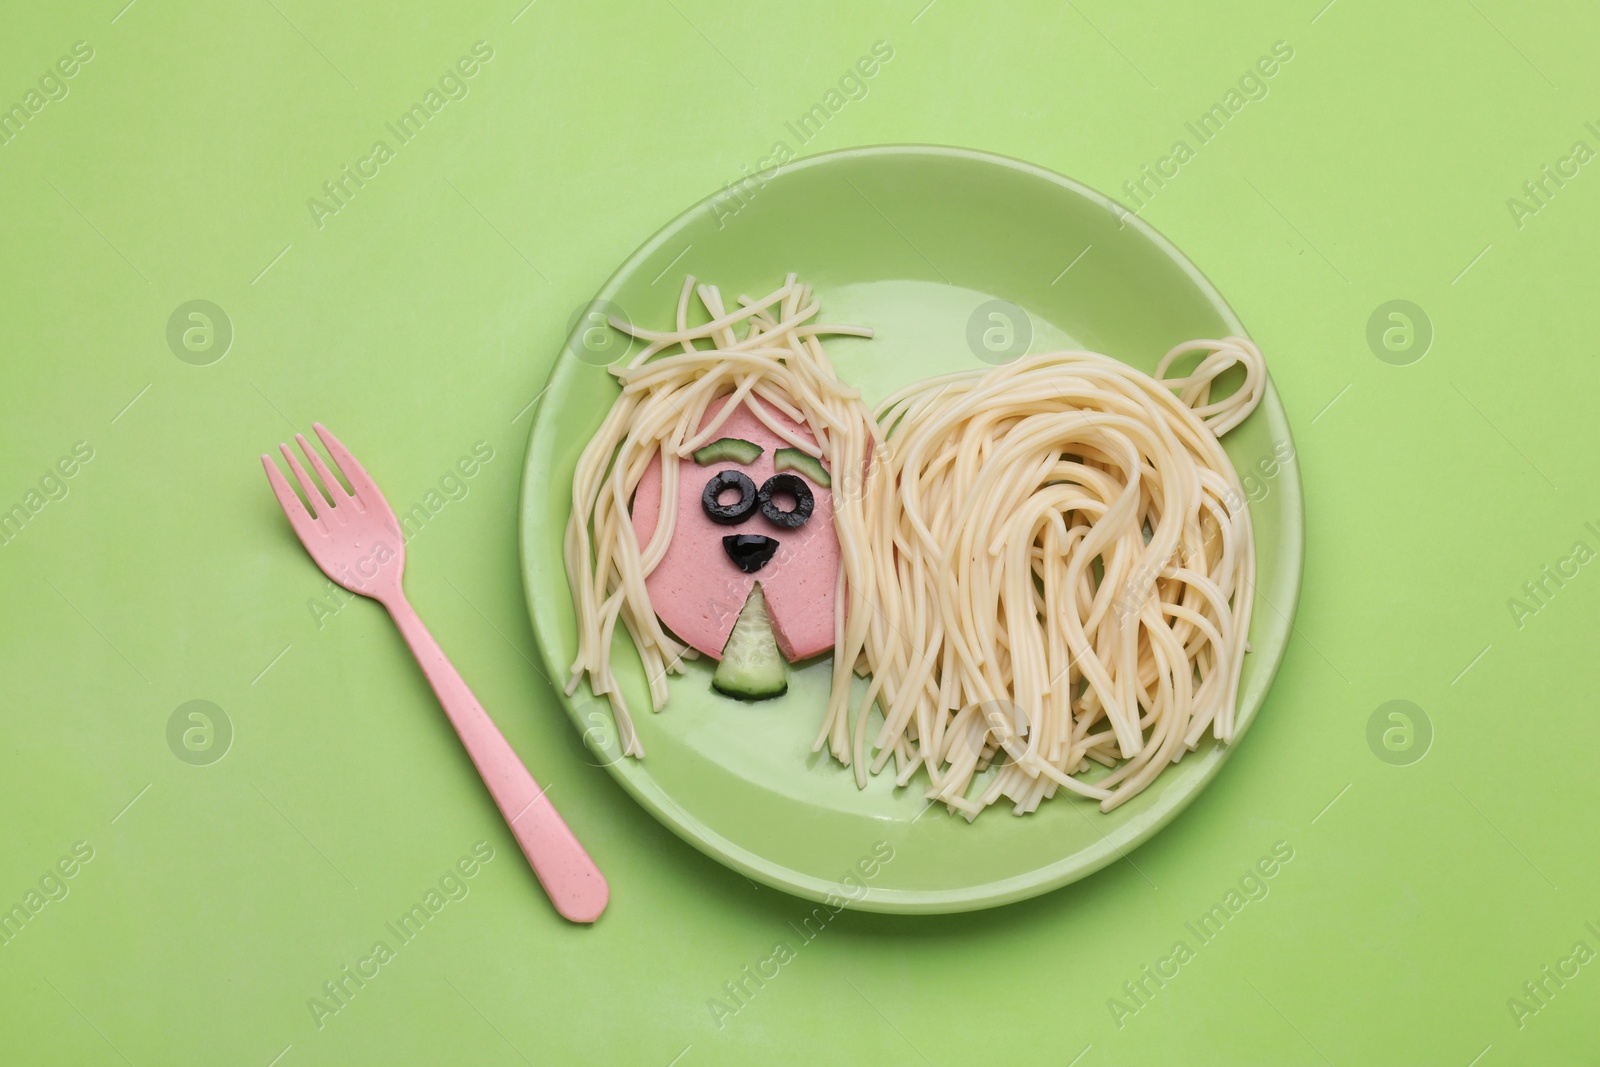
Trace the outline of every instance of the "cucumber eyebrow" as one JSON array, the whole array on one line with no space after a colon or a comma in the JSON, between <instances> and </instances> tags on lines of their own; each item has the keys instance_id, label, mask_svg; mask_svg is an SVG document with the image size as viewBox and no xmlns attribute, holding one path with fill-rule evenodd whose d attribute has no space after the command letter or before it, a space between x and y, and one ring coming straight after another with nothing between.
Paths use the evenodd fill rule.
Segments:
<instances>
[{"instance_id":1,"label":"cucumber eyebrow","mask_svg":"<svg viewBox=\"0 0 1600 1067\"><path fill-rule=\"evenodd\" d=\"M699 465L730 462L741 465L752 463L765 451L762 447L744 439L731 437L724 437L713 441L693 452L692 457Z\"/></svg>"},{"instance_id":2,"label":"cucumber eyebrow","mask_svg":"<svg viewBox=\"0 0 1600 1067\"><path fill-rule=\"evenodd\" d=\"M777 449L774 455L774 472L797 471L823 488L832 488L831 476L818 459L801 450L790 447Z\"/></svg>"}]
</instances>

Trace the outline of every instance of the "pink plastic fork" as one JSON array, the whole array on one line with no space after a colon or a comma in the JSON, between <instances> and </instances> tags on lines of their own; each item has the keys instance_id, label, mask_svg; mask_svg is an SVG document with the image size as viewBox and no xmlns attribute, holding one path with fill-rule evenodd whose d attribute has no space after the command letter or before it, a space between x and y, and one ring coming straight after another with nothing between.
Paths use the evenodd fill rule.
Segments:
<instances>
[{"instance_id":1,"label":"pink plastic fork","mask_svg":"<svg viewBox=\"0 0 1600 1067\"><path fill-rule=\"evenodd\" d=\"M279 447L311 507L301 501L268 455L260 457L276 497L304 547L325 575L350 591L377 600L387 608L417 660L534 871L558 912L572 922L593 923L608 905L609 889L605 879L483 708L405 598L402 585L404 546L397 518L372 479L339 440L319 423L313 428L354 493L346 491L302 434L294 437L321 484L321 490L286 444Z\"/></svg>"}]
</instances>

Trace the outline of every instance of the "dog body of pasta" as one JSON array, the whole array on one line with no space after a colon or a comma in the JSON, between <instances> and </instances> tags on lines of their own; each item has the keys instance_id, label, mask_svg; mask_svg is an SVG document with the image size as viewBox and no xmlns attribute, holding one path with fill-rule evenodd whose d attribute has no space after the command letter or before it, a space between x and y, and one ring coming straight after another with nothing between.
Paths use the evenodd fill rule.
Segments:
<instances>
[{"instance_id":1,"label":"dog body of pasta","mask_svg":"<svg viewBox=\"0 0 1600 1067\"><path fill-rule=\"evenodd\" d=\"M933 797L971 816L1003 796L1027 812L1061 787L1098 800L1108 811L1137 793L1210 730L1230 741L1254 578L1253 540L1242 487L1217 438L1255 407L1265 380L1260 355L1247 340L1232 338L1181 345L1160 363L1161 373L1190 350L1206 354L1188 378L1159 380L1095 352L1057 352L1027 357L998 368L922 382L888 399L877 411L889 438L868 511L878 598L865 652L884 719L872 742L874 771L895 756L900 783L925 766ZM1237 364L1245 367L1245 384L1216 404L1209 399L1215 377ZM835 708L825 731L837 756L847 740L844 719ZM848 757L858 764L868 757L858 708ZM974 797L972 780L999 753L1006 761ZM1115 768L1092 786L1078 778L1092 760Z\"/></svg>"}]
</instances>

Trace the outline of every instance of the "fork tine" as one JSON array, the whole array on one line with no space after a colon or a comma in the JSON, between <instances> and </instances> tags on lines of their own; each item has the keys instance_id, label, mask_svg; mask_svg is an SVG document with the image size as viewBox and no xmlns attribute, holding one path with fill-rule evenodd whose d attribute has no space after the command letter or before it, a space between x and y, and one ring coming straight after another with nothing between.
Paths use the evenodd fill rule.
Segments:
<instances>
[{"instance_id":1,"label":"fork tine","mask_svg":"<svg viewBox=\"0 0 1600 1067\"><path fill-rule=\"evenodd\" d=\"M262 453L261 460L270 484L281 507L298 537L305 543L314 531L320 533L322 524L310 514L305 505L296 495L269 455Z\"/></svg>"},{"instance_id":2,"label":"fork tine","mask_svg":"<svg viewBox=\"0 0 1600 1067\"><path fill-rule=\"evenodd\" d=\"M355 491L354 495L359 500L384 501L381 492L362 466L342 443L322 423L313 423L313 429L332 457L336 465Z\"/></svg>"},{"instance_id":3,"label":"fork tine","mask_svg":"<svg viewBox=\"0 0 1600 1067\"><path fill-rule=\"evenodd\" d=\"M280 444L280 450L291 470L295 475L305 495L307 503L316 517L322 517L332 506L316 487L314 483L287 444Z\"/></svg>"},{"instance_id":4,"label":"fork tine","mask_svg":"<svg viewBox=\"0 0 1600 1067\"><path fill-rule=\"evenodd\" d=\"M350 494L346 493L342 484L331 472L318 451L310 445L304 435L296 433L295 440L316 472L326 490L328 497L336 507L341 501L351 499Z\"/></svg>"}]
</instances>

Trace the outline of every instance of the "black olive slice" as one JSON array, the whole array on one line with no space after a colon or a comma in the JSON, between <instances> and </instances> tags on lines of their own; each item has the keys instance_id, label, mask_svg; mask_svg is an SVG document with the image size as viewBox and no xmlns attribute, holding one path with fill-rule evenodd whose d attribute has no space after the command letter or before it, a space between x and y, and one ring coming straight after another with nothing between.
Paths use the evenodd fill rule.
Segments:
<instances>
[{"instance_id":1,"label":"black olive slice","mask_svg":"<svg viewBox=\"0 0 1600 1067\"><path fill-rule=\"evenodd\" d=\"M787 473L777 473L767 480L757 495L763 515L776 525L787 528L799 528L810 518L814 509L814 498L810 489L802 479L795 475ZM795 502L793 509L788 511L781 510L774 502L774 496L788 494Z\"/></svg>"},{"instance_id":2,"label":"black olive slice","mask_svg":"<svg viewBox=\"0 0 1600 1067\"><path fill-rule=\"evenodd\" d=\"M722 540L726 552L738 568L745 573L755 573L772 559L780 543L776 539L762 535L746 535L725 535Z\"/></svg>"},{"instance_id":3,"label":"black olive slice","mask_svg":"<svg viewBox=\"0 0 1600 1067\"><path fill-rule=\"evenodd\" d=\"M727 525L739 524L751 516L756 506L759 494L753 481L746 475L738 471L729 469L718 472L707 481L702 493L702 507L712 522ZM727 489L737 489L740 495L738 501L725 505L719 502L721 496Z\"/></svg>"}]
</instances>

